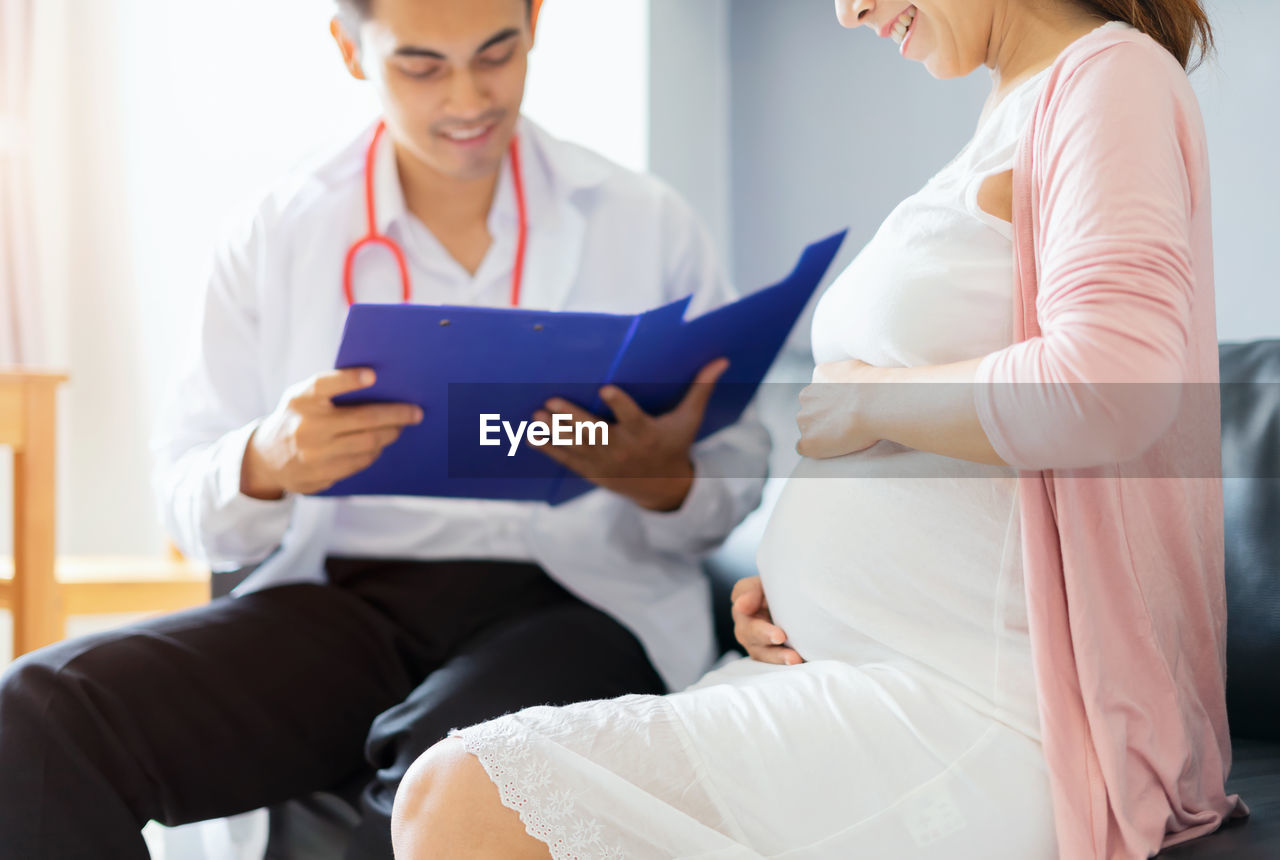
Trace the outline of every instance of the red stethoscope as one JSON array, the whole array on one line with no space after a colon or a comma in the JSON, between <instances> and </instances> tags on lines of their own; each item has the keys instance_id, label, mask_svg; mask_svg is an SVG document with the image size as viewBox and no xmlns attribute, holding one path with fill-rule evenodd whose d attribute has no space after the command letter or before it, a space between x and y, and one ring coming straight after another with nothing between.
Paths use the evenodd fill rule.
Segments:
<instances>
[{"instance_id":1,"label":"red stethoscope","mask_svg":"<svg viewBox=\"0 0 1280 860\"><path fill-rule=\"evenodd\" d=\"M355 304L354 283L354 266L360 252L370 245L381 245L391 252L399 269L402 286L402 299L405 304L410 303L412 291L411 279L404 252L394 240L378 231L377 225L374 180L377 149L386 128L385 121L380 121L367 150L365 166L365 190L368 233L350 248L345 259L343 281L345 297L349 306ZM518 143L518 138L513 137L509 150L518 215L518 236L510 299L513 307L519 307L522 286L528 230L528 219Z\"/></svg>"}]
</instances>

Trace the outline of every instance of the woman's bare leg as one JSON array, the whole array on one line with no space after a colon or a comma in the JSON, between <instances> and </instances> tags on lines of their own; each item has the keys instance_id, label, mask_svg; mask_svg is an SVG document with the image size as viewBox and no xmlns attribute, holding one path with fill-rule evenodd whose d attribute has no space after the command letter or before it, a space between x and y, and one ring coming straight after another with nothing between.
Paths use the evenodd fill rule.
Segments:
<instances>
[{"instance_id":1,"label":"woman's bare leg","mask_svg":"<svg viewBox=\"0 0 1280 860\"><path fill-rule=\"evenodd\" d=\"M465 752L459 739L449 738L434 745L415 762L402 781L396 796L392 820L392 835L396 860L548 860L550 853L545 845L527 834L517 813L501 804L498 790L475 757Z\"/></svg>"}]
</instances>

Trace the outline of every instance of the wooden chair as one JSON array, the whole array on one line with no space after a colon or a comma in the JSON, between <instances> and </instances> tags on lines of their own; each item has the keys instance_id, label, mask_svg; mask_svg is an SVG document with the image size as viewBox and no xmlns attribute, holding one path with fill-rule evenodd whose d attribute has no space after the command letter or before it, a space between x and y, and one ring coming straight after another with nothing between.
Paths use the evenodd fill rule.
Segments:
<instances>
[{"instance_id":1,"label":"wooden chair","mask_svg":"<svg viewBox=\"0 0 1280 860\"><path fill-rule=\"evenodd\" d=\"M67 378L66 374L12 371L0 373L0 444L12 448L14 464L13 563L0 563L0 608L7 608L13 616L13 657L63 639L68 615L168 612L205 603L209 598L209 571L186 560L172 546L166 555L156 558L114 557L56 557L56 391Z\"/></svg>"}]
</instances>

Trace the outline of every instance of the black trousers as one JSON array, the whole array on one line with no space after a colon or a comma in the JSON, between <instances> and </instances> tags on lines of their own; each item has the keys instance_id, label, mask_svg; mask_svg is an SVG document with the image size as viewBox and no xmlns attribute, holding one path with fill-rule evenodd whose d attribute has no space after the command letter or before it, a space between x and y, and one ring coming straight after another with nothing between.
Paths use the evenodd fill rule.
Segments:
<instances>
[{"instance_id":1,"label":"black trousers","mask_svg":"<svg viewBox=\"0 0 1280 860\"><path fill-rule=\"evenodd\" d=\"M233 815L321 790L348 794L357 785L362 820L348 848L348 858L391 858L390 819L395 791L410 763L452 729L536 704L564 704L631 693L663 693L666 689L635 636L611 617L576 598L535 565L489 562L399 562L329 559L329 584L282 586L41 649L14 662L0 680L0 856L25 860L130 860L149 856L139 831L148 820L174 825Z\"/></svg>"}]
</instances>

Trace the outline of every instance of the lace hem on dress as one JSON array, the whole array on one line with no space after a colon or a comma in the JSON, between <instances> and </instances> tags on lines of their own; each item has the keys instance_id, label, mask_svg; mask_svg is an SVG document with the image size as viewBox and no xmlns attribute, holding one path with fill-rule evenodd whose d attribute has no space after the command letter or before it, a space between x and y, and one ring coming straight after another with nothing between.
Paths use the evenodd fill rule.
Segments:
<instances>
[{"instance_id":1,"label":"lace hem on dress","mask_svg":"<svg viewBox=\"0 0 1280 860\"><path fill-rule=\"evenodd\" d=\"M463 729L452 729L448 735L461 738L465 750L476 757L498 789L503 805L517 812L528 834L546 844L554 860L621 860L626 856L620 844L606 841L603 825L594 817L580 812L577 801L580 791L553 787L552 764L544 757L535 754L531 732L509 716Z\"/></svg>"}]
</instances>

